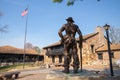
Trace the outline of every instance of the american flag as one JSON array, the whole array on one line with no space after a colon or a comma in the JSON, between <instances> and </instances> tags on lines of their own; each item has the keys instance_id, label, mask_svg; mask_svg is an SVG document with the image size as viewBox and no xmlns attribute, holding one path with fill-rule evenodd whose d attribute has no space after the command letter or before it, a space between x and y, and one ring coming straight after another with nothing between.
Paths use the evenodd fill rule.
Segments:
<instances>
[{"instance_id":1,"label":"american flag","mask_svg":"<svg viewBox=\"0 0 120 80\"><path fill-rule=\"evenodd\" d=\"M28 8L26 8L21 14L21 16L25 16L28 12Z\"/></svg>"}]
</instances>

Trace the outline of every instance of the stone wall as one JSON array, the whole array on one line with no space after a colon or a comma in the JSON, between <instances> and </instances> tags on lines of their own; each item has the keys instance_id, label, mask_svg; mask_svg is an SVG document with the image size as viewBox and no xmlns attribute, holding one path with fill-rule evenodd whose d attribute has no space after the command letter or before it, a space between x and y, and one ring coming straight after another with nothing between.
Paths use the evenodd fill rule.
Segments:
<instances>
[{"instance_id":1,"label":"stone wall","mask_svg":"<svg viewBox=\"0 0 120 80\"><path fill-rule=\"evenodd\" d=\"M82 51L83 55L82 54L83 60L83 64L89 64L94 63L97 59L99 62L97 53L95 53L95 50L100 47L106 44L106 40L104 36L103 28L101 27L97 27L95 31L95 33L99 33L95 35L91 37L90 37L87 39L83 41L83 47ZM52 61L51 57L49 57L45 55L44 56L45 62L47 63L51 63L51 59ZM80 50L78 46L79 46L77 43L78 51L78 55L80 59ZM55 63L58 63L58 56L56 56L55 59ZM71 60L71 65L73 61L74 60ZM64 61L63 59L62 61Z\"/></svg>"},{"instance_id":2,"label":"stone wall","mask_svg":"<svg viewBox=\"0 0 120 80\"><path fill-rule=\"evenodd\" d=\"M88 64L89 64L95 61L96 60L98 60L97 54L95 52L96 49L104 45L105 43L106 45L106 39L104 38L103 31L101 27L97 27L95 32L98 32L98 34L96 34L96 35L91 37L91 38L88 39L83 42L83 51L82 49L83 57L83 63ZM78 54L80 51L81 50L78 50Z\"/></svg>"},{"instance_id":3,"label":"stone wall","mask_svg":"<svg viewBox=\"0 0 120 80\"><path fill-rule=\"evenodd\" d=\"M120 51L114 51L113 55L114 54L113 56L115 57L111 59L113 60L111 61L115 62L116 60L120 60ZM103 55L103 61L107 60L108 62L109 60L109 56L108 52L104 52ZM112 51L111 52L112 54Z\"/></svg>"}]
</instances>

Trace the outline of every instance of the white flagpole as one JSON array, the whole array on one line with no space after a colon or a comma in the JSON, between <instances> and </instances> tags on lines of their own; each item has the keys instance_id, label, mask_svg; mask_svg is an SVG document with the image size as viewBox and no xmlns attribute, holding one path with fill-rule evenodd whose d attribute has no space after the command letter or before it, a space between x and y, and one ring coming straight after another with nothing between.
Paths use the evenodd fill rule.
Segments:
<instances>
[{"instance_id":1,"label":"white flagpole","mask_svg":"<svg viewBox=\"0 0 120 80\"><path fill-rule=\"evenodd\" d=\"M23 70L25 65L25 60L26 48L26 41L27 33L28 21L28 12L26 15L26 20L25 31L24 44L24 48L23 61ZM29 6L29 4L27 7L28 11L29 9L28 10Z\"/></svg>"}]
</instances>

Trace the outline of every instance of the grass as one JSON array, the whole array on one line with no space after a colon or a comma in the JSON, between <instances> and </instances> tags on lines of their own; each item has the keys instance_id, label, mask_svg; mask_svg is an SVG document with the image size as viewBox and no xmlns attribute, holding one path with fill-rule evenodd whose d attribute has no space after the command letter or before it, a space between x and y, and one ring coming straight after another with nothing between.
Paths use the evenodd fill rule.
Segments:
<instances>
[{"instance_id":1,"label":"grass","mask_svg":"<svg viewBox=\"0 0 120 80\"><path fill-rule=\"evenodd\" d=\"M17 70L23 70L23 64L19 64L21 63L17 64L6 66L0 67L0 74L4 73L8 71ZM25 63L24 68L25 69L33 69L37 67L38 67L40 66L33 63Z\"/></svg>"}]
</instances>

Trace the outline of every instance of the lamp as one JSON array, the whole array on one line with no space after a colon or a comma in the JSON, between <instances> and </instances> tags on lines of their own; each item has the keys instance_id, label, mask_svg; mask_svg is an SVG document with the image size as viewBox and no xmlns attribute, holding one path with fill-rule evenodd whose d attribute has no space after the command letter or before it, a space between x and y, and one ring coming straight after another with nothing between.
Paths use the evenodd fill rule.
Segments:
<instances>
[{"instance_id":1,"label":"lamp","mask_svg":"<svg viewBox=\"0 0 120 80\"><path fill-rule=\"evenodd\" d=\"M105 30L108 30L110 27L110 25L106 24L103 26Z\"/></svg>"},{"instance_id":2,"label":"lamp","mask_svg":"<svg viewBox=\"0 0 120 80\"><path fill-rule=\"evenodd\" d=\"M114 76L112 63L112 59L111 54L110 45L109 36L109 32L108 31L110 27L110 25L106 24L103 26L106 31L107 40L108 48L109 60L110 64L110 68L111 76Z\"/></svg>"}]
</instances>

